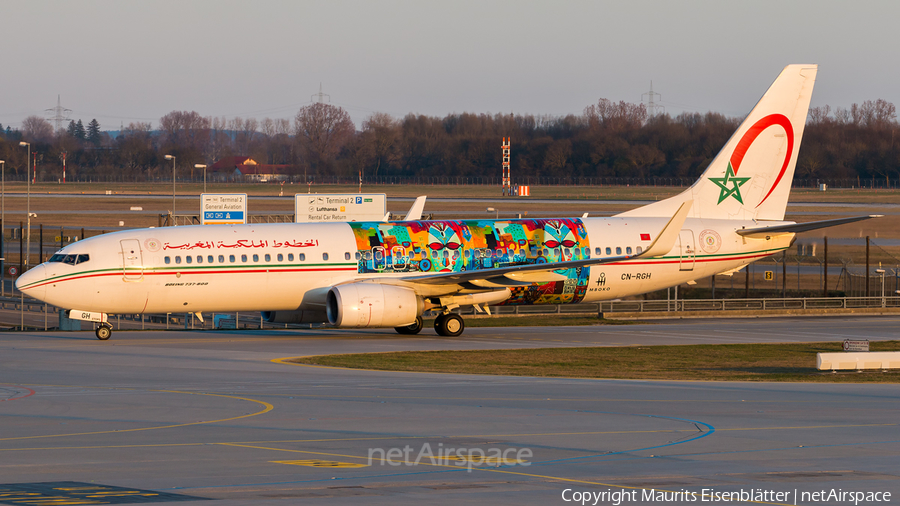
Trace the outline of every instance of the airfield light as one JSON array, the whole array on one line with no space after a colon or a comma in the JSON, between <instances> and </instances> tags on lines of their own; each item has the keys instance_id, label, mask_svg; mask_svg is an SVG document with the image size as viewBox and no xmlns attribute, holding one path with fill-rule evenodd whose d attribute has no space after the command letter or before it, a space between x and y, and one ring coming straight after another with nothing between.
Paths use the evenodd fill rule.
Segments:
<instances>
[{"instance_id":1,"label":"airfield light","mask_svg":"<svg viewBox=\"0 0 900 506\"><path fill-rule=\"evenodd\" d=\"M172 220L173 226L176 226L175 219L175 198L176 194L175 179L175 172L176 156L168 154L164 156L167 160L171 159L173 163L173 199L172 216Z\"/></svg>"},{"instance_id":2,"label":"airfield light","mask_svg":"<svg viewBox=\"0 0 900 506\"><path fill-rule=\"evenodd\" d=\"M202 168L204 172L204 187L203 192L206 193L206 173L207 165L203 164L195 164L194 168Z\"/></svg>"}]
</instances>

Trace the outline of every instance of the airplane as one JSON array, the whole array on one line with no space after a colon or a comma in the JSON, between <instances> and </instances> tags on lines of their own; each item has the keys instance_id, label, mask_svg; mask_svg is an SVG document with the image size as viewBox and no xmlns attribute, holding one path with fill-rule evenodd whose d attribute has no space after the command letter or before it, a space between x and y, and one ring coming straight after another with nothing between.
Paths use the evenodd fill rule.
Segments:
<instances>
[{"instance_id":1,"label":"airplane","mask_svg":"<svg viewBox=\"0 0 900 506\"><path fill-rule=\"evenodd\" d=\"M459 336L465 328L464 320L451 310L469 306L489 314L491 305L571 304L616 299L662 289L717 274L736 272L750 263L786 250L792 243L796 233L876 217L860 216L798 224L783 220L818 65L788 65L777 78L694 185L678 195L610 217L531 219L420 220L423 201L416 203L405 221L220 225L206 225L125 230L85 239L69 245L19 277L15 286L30 297L68 310L69 318L97 322L96 336L103 341L111 336L110 314L195 313L259 311L271 323L325 323L344 328L394 327L399 334L416 334L423 329L423 311L437 311L434 327L439 336Z\"/></svg>"}]
</instances>

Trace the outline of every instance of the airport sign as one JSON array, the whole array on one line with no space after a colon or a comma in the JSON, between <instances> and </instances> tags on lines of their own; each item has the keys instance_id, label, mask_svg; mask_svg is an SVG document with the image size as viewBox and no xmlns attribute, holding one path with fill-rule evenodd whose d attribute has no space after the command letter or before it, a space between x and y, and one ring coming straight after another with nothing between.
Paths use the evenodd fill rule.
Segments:
<instances>
[{"instance_id":1,"label":"airport sign","mask_svg":"<svg viewBox=\"0 0 900 506\"><path fill-rule=\"evenodd\" d=\"M310 222L338 222L361 221L381 221L386 213L386 194L295 194L295 222L299 223Z\"/></svg>"},{"instance_id":2,"label":"airport sign","mask_svg":"<svg viewBox=\"0 0 900 506\"><path fill-rule=\"evenodd\" d=\"M845 339L842 345L843 350L849 352L869 352L869 341L866 339L863 340Z\"/></svg>"},{"instance_id":3,"label":"airport sign","mask_svg":"<svg viewBox=\"0 0 900 506\"><path fill-rule=\"evenodd\" d=\"M201 224L205 225L214 224L247 224L247 194L201 194Z\"/></svg>"}]
</instances>

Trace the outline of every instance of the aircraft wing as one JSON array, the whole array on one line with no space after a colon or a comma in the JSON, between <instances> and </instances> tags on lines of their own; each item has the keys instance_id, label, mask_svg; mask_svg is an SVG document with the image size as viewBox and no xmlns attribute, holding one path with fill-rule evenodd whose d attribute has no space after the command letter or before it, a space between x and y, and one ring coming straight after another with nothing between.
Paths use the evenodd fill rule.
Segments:
<instances>
[{"instance_id":1,"label":"aircraft wing","mask_svg":"<svg viewBox=\"0 0 900 506\"><path fill-rule=\"evenodd\" d=\"M845 224L868 219L883 217L883 215L867 215L865 216L860 216L810 222L748 228L740 229L736 230L736 233L744 237L757 238L763 238L769 236L791 233L796 233Z\"/></svg>"},{"instance_id":2,"label":"aircraft wing","mask_svg":"<svg viewBox=\"0 0 900 506\"><path fill-rule=\"evenodd\" d=\"M536 282L546 282L563 280L567 277L552 271L595 265L599 265L636 259L662 256L672 250L678 238L681 229L692 205L692 200L683 203L675 214L667 223L646 250L639 254L547 263L520 264L497 268L468 271L427 274L399 278L403 281L416 284L433 285L454 285L468 282L480 286L509 286L524 285Z\"/></svg>"}]
</instances>

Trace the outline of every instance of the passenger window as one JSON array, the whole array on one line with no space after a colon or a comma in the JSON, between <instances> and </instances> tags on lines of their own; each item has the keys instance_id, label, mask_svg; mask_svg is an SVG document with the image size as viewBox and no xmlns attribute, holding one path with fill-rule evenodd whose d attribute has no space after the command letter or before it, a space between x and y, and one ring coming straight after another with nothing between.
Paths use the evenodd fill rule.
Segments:
<instances>
[{"instance_id":1,"label":"passenger window","mask_svg":"<svg viewBox=\"0 0 900 506\"><path fill-rule=\"evenodd\" d=\"M257 262L259 261L259 257L258 254L255 254L252 256L253 262Z\"/></svg>"},{"instance_id":2,"label":"passenger window","mask_svg":"<svg viewBox=\"0 0 900 506\"><path fill-rule=\"evenodd\" d=\"M305 261L305 255L306 254L302 253L298 255L298 260L301 261Z\"/></svg>"},{"instance_id":3,"label":"passenger window","mask_svg":"<svg viewBox=\"0 0 900 506\"><path fill-rule=\"evenodd\" d=\"M596 247L595 250L595 255L598 256L602 256L602 248L598 247Z\"/></svg>"},{"instance_id":4,"label":"passenger window","mask_svg":"<svg viewBox=\"0 0 900 506\"><path fill-rule=\"evenodd\" d=\"M225 259L224 255L219 255L218 258L218 262L221 263L225 263Z\"/></svg>"},{"instance_id":5,"label":"passenger window","mask_svg":"<svg viewBox=\"0 0 900 506\"><path fill-rule=\"evenodd\" d=\"M345 260L350 260L351 258L351 254L349 252L345 252Z\"/></svg>"},{"instance_id":6,"label":"passenger window","mask_svg":"<svg viewBox=\"0 0 900 506\"><path fill-rule=\"evenodd\" d=\"M169 256L165 256L164 259L164 263L166 264L170 264L171 262L171 258Z\"/></svg>"},{"instance_id":7,"label":"passenger window","mask_svg":"<svg viewBox=\"0 0 900 506\"><path fill-rule=\"evenodd\" d=\"M460 252L457 250L456 249L453 253L453 259L456 260L460 258Z\"/></svg>"},{"instance_id":8,"label":"passenger window","mask_svg":"<svg viewBox=\"0 0 900 506\"><path fill-rule=\"evenodd\" d=\"M626 254L631 255L632 253L632 248L630 247L626 247Z\"/></svg>"},{"instance_id":9,"label":"passenger window","mask_svg":"<svg viewBox=\"0 0 900 506\"><path fill-rule=\"evenodd\" d=\"M610 247L606 247L606 255L611 255L612 253L612 251Z\"/></svg>"},{"instance_id":10,"label":"passenger window","mask_svg":"<svg viewBox=\"0 0 900 506\"><path fill-rule=\"evenodd\" d=\"M247 262L248 258L246 254L242 254L241 257L241 261L243 262Z\"/></svg>"},{"instance_id":11,"label":"passenger window","mask_svg":"<svg viewBox=\"0 0 900 506\"><path fill-rule=\"evenodd\" d=\"M355 254L355 258L357 261L361 259L362 255L357 251Z\"/></svg>"},{"instance_id":12,"label":"passenger window","mask_svg":"<svg viewBox=\"0 0 900 506\"><path fill-rule=\"evenodd\" d=\"M264 259L266 262L270 262L271 261L271 257L270 254L265 254Z\"/></svg>"},{"instance_id":13,"label":"passenger window","mask_svg":"<svg viewBox=\"0 0 900 506\"><path fill-rule=\"evenodd\" d=\"M294 260L294 255L293 253L289 253L287 258L289 259L287 260L293 262Z\"/></svg>"},{"instance_id":14,"label":"passenger window","mask_svg":"<svg viewBox=\"0 0 900 506\"><path fill-rule=\"evenodd\" d=\"M207 260L207 262L211 264L214 263L214 257L212 255L208 255Z\"/></svg>"},{"instance_id":15,"label":"passenger window","mask_svg":"<svg viewBox=\"0 0 900 506\"><path fill-rule=\"evenodd\" d=\"M322 256L323 261L328 261L329 257L328 253L323 253Z\"/></svg>"},{"instance_id":16,"label":"passenger window","mask_svg":"<svg viewBox=\"0 0 900 506\"><path fill-rule=\"evenodd\" d=\"M191 264L193 261L193 257L187 255L185 259L186 263Z\"/></svg>"},{"instance_id":17,"label":"passenger window","mask_svg":"<svg viewBox=\"0 0 900 506\"><path fill-rule=\"evenodd\" d=\"M203 257L200 255L198 255L196 260L198 264L203 263Z\"/></svg>"},{"instance_id":18,"label":"passenger window","mask_svg":"<svg viewBox=\"0 0 900 506\"><path fill-rule=\"evenodd\" d=\"M234 263L236 260L236 259L235 255L229 255L229 261L230 263Z\"/></svg>"},{"instance_id":19,"label":"passenger window","mask_svg":"<svg viewBox=\"0 0 900 506\"><path fill-rule=\"evenodd\" d=\"M622 248L620 247L616 247L616 253L617 255L621 255L622 253Z\"/></svg>"},{"instance_id":20,"label":"passenger window","mask_svg":"<svg viewBox=\"0 0 900 506\"><path fill-rule=\"evenodd\" d=\"M180 256L176 256L175 258L175 262L176 264L180 264L181 262L181 258Z\"/></svg>"},{"instance_id":21,"label":"passenger window","mask_svg":"<svg viewBox=\"0 0 900 506\"><path fill-rule=\"evenodd\" d=\"M277 260L278 262L282 262L284 257L282 256L284 255L279 253L277 256Z\"/></svg>"},{"instance_id":22,"label":"passenger window","mask_svg":"<svg viewBox=\"0 0 900 506\"><path fill-rule=\"evenodd\" d=\"M642 247L638 246L637 248L636 246L636 253L638 254L642 253Z\"/></svg>"}]
</instances>

